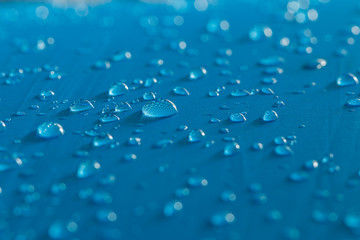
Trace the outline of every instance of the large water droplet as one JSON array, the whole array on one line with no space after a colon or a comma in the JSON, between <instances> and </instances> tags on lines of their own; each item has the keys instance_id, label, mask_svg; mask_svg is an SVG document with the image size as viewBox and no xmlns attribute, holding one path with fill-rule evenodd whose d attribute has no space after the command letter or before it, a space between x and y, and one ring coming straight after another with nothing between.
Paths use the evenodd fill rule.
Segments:
<instances>
[{"instance_id":1,"label":"large water droplet","mask_svg":"<svg viewBox=\"0 0 360 240\"><path fill-rule=\"evenodd\" d=\"M233 223L235 221L235 217L233 213L229 212L222 212L220 213L215 214L211 217L211 221L212 225L213 225L217 227L224 226Z\"/></svg>"},{"instance_id":2,"label":"large water droplet","mask_svg":"<svg viewBox=\"0 0 360 240\"><path fill-rule=\"evenodd\" d=\"M77 172L77 177L80 178L86 178L95 175L95 174L100 168L101 167L99 163L96 161L86 160L88 161L81 162L78 167Z\"/></svg>"},{"instance_id":3,"label":"large water droplet","mask_svg":"<svg viewBox=\"0 0 360 240\"><path fill-rule=\"evenodd\" d=\"M189 73L189 78L192 80L196 80L201 78L205 76L207 74L207 70L203 67L199 67L194 69Z\"/></svg>"},{"instance_id":4,"label":"large water droplet","mask_svg":"<svg viewBox=\"0 0 360 240\"><path fill-rule=\"evenodd\" d=\"M233 155L239 151L240 149L240 145L238 144L239 143L234 142L226 144L225 148L224 149L224 153L223 151L224 156L229 156Z\"/></svg>"},{"instance_id":5,"label":"large water droplet","mask_svg":"<svg viewBox=\"0 0 360 240\"><path fill-rule=\"evenodd\" d=\"M271 110L267 111L263 114L262 119L265 122L272 122L278 120L278 116L276 112L274 110Z\"/></svg>"},{"instance_id":6,"label":"large water droplet","mask_svg":"<svg viewBox=\"0 0 360 240\"><path fill-rule=\"evenodd\" d=\"M342 74L339 76L338 77L336 81L337 85L342 87L354 85L359 83L359 82L356 76L355 77L352 73L348 73L346 74Z\"/></svg>"},{"instance_id":7,"label":"large water droplet","mask_svg":"<svg viewBox=\"0 0 360 240\"><path fill-rule=\"evenodd\" d=\"M287 156L293 154L293 150L288 146L284 145L280 145L275 148L275 153L280 156Z\"/></svg>"},{"instance_id":8,"label":"large water droplet","mask_svg":"<svg viewBox=\"0 0 360 240\"><path fill-rule=\"evenodd\" d=\"M38 126L37 131L38 136L42 137L43 138L54 138L59 136L64 135L64 130L62 126L60 124L52 122L46 122Z\"/></svg>"},{"instance_id":9,"label":"large water droplet","mask_svg":"<svg viewBox=\"0 0 360 240\"><path fill-rule=\"evenodd\" d=\"M94 108L93 104L89 101L84 99L80 99L75 101L70 105L70 111L73 112L80 112L92 109Z\"/></svg>"},{"instance_id":10,"label":"large water droplet","mask_svg":"<svg viewBox=\"0 0 360 240\"><path fill-rule=\"evenodd\" d=\"M96 136L93 140L93 146L95 147L99 147L107 145L113 142L114 140L112 135L103 133L98 136Z\"/></svg>"},{"instance_id":11,"label":"large water droplet","mask_svg":"<svg viewBox=\"0 0 360 240\"><path fill-rule=\"evenodd\" d=\"M5 152L0 152L0 172L2 172L18 168L19 167L23 164L22 160L14 154L12 154Z\"/></svg>"},{"instance_id":12,"label":"large water droplet","mask_svg":"<svg viewBox=\"0 0 360 240\"><path fill-rule=\"evenodd\" d=\"M176 213L180 212L183 208L183 206L181 202L179 201L172 201L168 203L164 206L163 212L166 217L170 217L175 215Z\"/></svg>"},{"instance_id":13,"label":"large water droplet","mask_svg":"<svg viewBox=\"0 0 360 240\"><path fill-rule=\"evenodd\" d=\"M161 99L159 100L150 102L144 105L142 109L142 112L144 116L152 118L158 118L169 117L177 114L177 109L174 103L169 100L165 99Z\"/></svg>"},{"instance_id":14,"label":"large water droplet","mask_svg":"<svg viewBox=\"0 0 360 240\"><path fill-rule=\"evenodd\" d=\"M124 83L119 82L115 83L110 87L109 92L108 91L109 96L121 96L125 94L129 91L129 90L128 86Z\"/></svg>"},{"instance_id":15,"label":"large water droplet","mask_svg":"<svg viewBox=\"0 0 360 240\"><path fill-rule=\"evenodd\" d=\"M189 133L188 137L188 141L191 142L199 142L205 138L205 133L200 129L196 129L198 130L193 130Z\"/></svg>"},{"instance_id":16,"label":"large water droplet","mask_svg":"<svg viewBox=\"0 0 360 240\"><path fill-rule=\"evenodd\" d=\"M355 99L351 99L346 102L346 106L353 107L359 107L360 105L360 98L353 98Z\"/></svg>"},{"instance_id":17,"label":"large water droplet","mask_svg":"<svg viewBox=\"0 0 360 240\"><path fill-rule=\"evenodd\" d=\"M181 96L189 96L190 94L187 89L186 89L182 87L175 87L173 90L174 93Z\"/></svg>"},{"instance_id":18,"label":"large water droplet","mask_svg":"<svg viewBox=\"0 0 360 240\"><path fill-rule=\"evenodd\" d=\"M246 117L241 113L234 113L230 115L230 121L233 122L244 122L246 121Z\"/></svg>"}]
</instances>

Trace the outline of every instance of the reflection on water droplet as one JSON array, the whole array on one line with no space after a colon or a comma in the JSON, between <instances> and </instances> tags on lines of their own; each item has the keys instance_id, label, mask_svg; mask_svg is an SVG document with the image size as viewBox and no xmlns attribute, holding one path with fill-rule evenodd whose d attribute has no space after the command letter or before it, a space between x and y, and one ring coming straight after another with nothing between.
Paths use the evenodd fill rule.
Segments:
<instances>
[{"instance_id":1,"label":"reflection on water droplet","mask_svg":"<svg viewBox=\"0 0 360 240\"><path fill-rule=\"evenodd\" d=\"M42 91L39 95L40 100L44 101L49 99L50 98L56 94L52 91L50 90L46 90L48 91Z\"/></svg>"},{"instance_id":2,"label":"reflection on water droplet","mask_svg":"<svg viewBox=\"0 0 360 240\"><path fill-rule=\"evenodd\" d=\"M241 113L234 113L230 115L230 121L233 122L244 122L246 121L246 117Z\"/></svg>"},{"instance_id":3,"label":"reflection on water droplet","mask_svg":"<svg viewBox=\"0 0 360 240\"><path fill-rule=\"evenodd\" d=\"M80 99L75 101L70 105L70 111L73 112L80 112L88 110L95 108L94 107L90 101L84 99Z\"/></svg>"},{"instance_id":4,"label":"reflection on water droplet","mask_svg":"<svg viewBox=\"0 0 360 240\"><path fill-rule=\"evenodd\" d=\"M77 172L77 177L80 178L86 178L95 175L95 174L100 168L101 167L99 163L96 161L86 160L88 161L81 162L78 167Z\"/></svg>"},{"instance_id":5,"label":"reflection on water droplet","mask_svg":"<svg viewBox=\"0 0 360 240\"><path fill-rule=\"evenodd\" d=\"M173 90L174 93L181 96L189 96L190 94L187 89L186 89L182 87L175 87Z\"/></svg>"},{"instance_id":6,"label":"reflection on water droplet","mask_svg":"<svg viewBox=\"0 0 360 240\"><path fill-rule=\"evenodd\" d=\"M142 112L144 116L152 118L158 118L169 117L177 114L177 109L174 103L169 100L165 99L161 99L159 100L150 102L144 105L142 109Z\"/></svg>"},{"instance_id":7,"label":"reflection on water droplet","mask_svg":"<svg viewBox=\"0 0 360 240\"><path fill-rule=\"evenodd\" d=\"M351 99L346 102L346 106L353 107L359 107L360 105L360 98L353 98L355 99Z\"/></svg>"},{"instance_id":8,"label":"reflection on water droplet","mask_svg":"<svg viewBox=\"0 0 360 240\"><path fill-rule=\"evenodd\" d=\"M183 204L179 201L172 201L168 203L164 206L163 212L166 217L170 217L173 216L179 212L183 209Z\"/></svg>"},{"instance_id":9,"label":"reflection on water droplet","mask_svg":"<svg viewBox=\"0 0 360 240\"><path fill-rule=\"evenodd\" d=\"M356 76L355 77L352 73L348 73L346 74L342 74L337 78L336 82L338 86L342 87L354 85L359 83L359 82Z\"/></svg>"},{"instance_id":10,"label":"reflection on water droplet","mask_svg":"<svg viewBox=\"0 0 360 240\"><path fill-rule=\"evenodd\" d=\"M121 96L125 94L129 91L129 90L128 86L124 83L119 82L115 83L110 87L109 92L108 91L109 96Z\"/></svg>"},{"instance_id":11,"label":"reflection on water droplet","mask_svg":"<svg viewBox=\"0 0 360 240\"><path fill-rule=\"evenodd\" d=\"M198 67L200 68L196 68L192 70L189 74L190 81L191 80L195 80L199 79L203 77L207 74L207 70L203 67Z\"/></svg>"},{"instance_id":12,"label":"reflection on water droplet","mask_svg":"<svg viewBox=\"0 0 360 240\"><path fill-rule=\"evenodd\" d=\"M103 115L100 119L100 121L103 123L108 123L120 120L120 119L117 115L113 114L107 114Z\"/></svg>"},{"instance_id":13,"label":"reflection on water droplet","mask_svg":"<svg viewBox=\"0 0 360 240\"><path fill-rule=\"evenodd\" d=\"M52 122L46 122L38 126L37 131L37 135L43 138L54 138L65 134L63 133L65 132L63 128L60 124Z\"/></svg>"},{"instance_id":14,"label":"reflection on water droplet","mask_svg":"<svg viewBox=\"0 0 360 240\"><path fill-rule=\"evenodd\" d=\"M278 116L276 112L274 110L271 110L267 111L263 114L262 119L265 122L272 122L278 120Z\"/></svg>"},{"instance_id":15,"label":"reflection on water droplet","mask_svg":"<svg viewBox=\"0 0 360 240\"><path fill-rule=\"evenodd\" d=\"M106 134L107 133L103 133L101 134L100 134L93 139L92 145L95 147L99 147L107 145L113 142L114 141L113 136L108 133Z\"/></svg>"},{"instance_id":16,"label":"reflection on water droplet","mask_svg":"<svg viewBox=\"0 0 360 240\"><path fill-rule=\"evenodd\" d=\"M235 217L233 213L229 212L223 212L215 214L211 217L211 222L213 226L218 227L227 225L232 223L235 222Z\"/></svg>"},{"instance_id":17,"label":"reflection on water droplet","mask_svg":"<svg viewBox=\"0 0 360 240\"><path fill-rule=\"evenodd\" d=\"M233 155L240 150L240 145L238 143L234 142L232 143L230 143L226 144L225 148L224 149L224 153L223 151L224 156L229 156Z\"/></svg>"},{"instance_id":18,"label":"reflection on water droplet","mask_svg":"<svg viewBox=\"0 0 360 240\"><path fill-rule=\"evenodd\" d=\"M200 129L196 129L198 130L193 130L189 133L188 137L188 141L191 142L199 142L205 138L205 133Z\"/></svg>"},{"instance_id":19,"label":"reflection on water droplet","mask_svg":"<svg viewBox=\"0 0 360 240\"><path fill-rule=\"evenodd\" d=\"M288 146L284 145L280 145L275 148L275 153L280 156L285 156L292 155L294 153L292 149Z\"/></svg>"}]
</instances>

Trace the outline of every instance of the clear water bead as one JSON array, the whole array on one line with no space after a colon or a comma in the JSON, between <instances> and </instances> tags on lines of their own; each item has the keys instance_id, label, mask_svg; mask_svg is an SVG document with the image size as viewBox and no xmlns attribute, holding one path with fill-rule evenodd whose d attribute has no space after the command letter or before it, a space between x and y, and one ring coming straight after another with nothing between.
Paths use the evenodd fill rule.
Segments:
<instances>
[{"instance_id":1,"label":"clear water bead","mask_svg":"<svg viewBox=\"0 0 360 240\"><path fill-rule=\"evenodd\" d=\"M75 101L70 105L70 111L73 112L80 112L89 110L94 108L93 104L89 101L84 99L80 99Z\"/></svg>"},{"instance_id":2,"label":"clear water bead","mask_svg":"<svg viewBox=\"0 0 360 240\"><path fill-rule=\"evenodd\" d=\"M159 100L150 102L144 105L142 109L142 112L144 116L152 118L160 118L169 117L177 114L179 112L178 111L174 103L169 100L165 99L161 99Z\"/></svg>"},{"instance_id":3,"label":"clear water bead","mask_svg":"<svg viewBox=\"0 0 360 240\"><path fill-rule=\"evenodd\" d=\"M359 107L360 105L360 98L353 98L355 99L351 99L347 101L345 105L349 107Z\"/></svg>"},{"instance_id":4,"label":"clear water bead","mask_svg":"<svg viewBox=\"0 0 360 240\"><path fill-rule=\"evenodd\" d=\"M22 159L17 156L13 154L11 154L7 152L0 152L0 172L2 172L18 168L23 165Z\"/></svg>"},{"instance_id":5,"label":"clear water bead","mask_svg":"<svg viewBox=\"0 0 360 240\"><path fill-rule=\"evenodd\" d=\"M202 141L205 137L205 133L200 129L196 129L198 130L193 130L189 133L188 137L188 141L191 142L198 142Z\"/></svg>"},{"instance_id":6,"label":"clear water bead","mask_svg":"<svg viewBox=\"0 0 360 240\"><path fill-rule=\"evenodd\" d=\"M223 152L224 156L231 156L238 152L240 149L240 145L238 143L234 142L226 144Z\"/></svg>"},{"instance_id":7,"label":"clear water bead","mask_svg":"<svg viewBox=\"0 0 360 240\"><path fill-rule=\"evenodd\" d=\"M168 203L164 206L163 212L166 217L170 217L173 216L179 212L183 209L183 204L179 201L172 201Z\"/></svg>"},{"instance_id":8,"label":"clear water bead","mask_svg":"<svg viewBox=\"0 0 360 240\"><path fill-rule=\"evenodd\" d=\"M78 167L77 172L77 177L80 178L86 178L95 175L95 173L99 170L101 166L100 165L97 161L87 160L88 161L81 162Z\"/></svg>"},{"instance_id":9,"label":"clear water bead","mask_svg":"<svg viewBox=\"0 0 360 240\"><path fill-rule=\"evenodd\" d=\"M109 134L104 133L102 134L101 134L97 136L93 139L92 145L95 147L99 147L107 145L113 142L114 141L113 136L108 133Z\"/></svg>"},{"instance_id":10,"label":"clear water bead","mask_svg":"<svg viewBox=\"0 0 360 240\"><path fill-rule=\"evenodd\" d=\"M211 217L211 222L213 226L218 227L227 225L232 223L235 222L235 217L233 213L229 212L223 212L215 214Z\"/></svg>"},{"instance_id":11,"label":"clear water bead","mask_svg":"<svg viewBox=\"0 0 360 240\"><path fill-rule=\"evenodd\" d=\"M250 94L250 92L246 90L241 90L238 89L231 91L230 95L233 97L240 97L249 96Z\"/></svg>"},{"instance_id":12,"label":"clear water bead","mask_svg":"<svg viewBox=\"0 0 360 240\"><path fill-rule=\"evenodd\" d=\"M276 112L274 110L271 110L267 111L263 114L262 119L265 122L272 122L278 120L278 116Z\"/></svg>"},{"instance_id":13,"label":"clear water bead","mask_svg":"<svg viewBox=\"0 0 360 240\"><path fill-rule=\"evenodd\" d=\"M280 145L275 148L275 153L280 156L285 156L292 155L294 153L292 149L288 146L284 145Z\"/></svg>"},{"instance_id":14,"label":"clear water bead","mask_svg":"<svg viewBox=\"0 0 360 240\"><path fill-rule=\"evenodd\" d=\"M108 91L109 96L121 96L125 94L129 91L129 90L128 86L124 83L119 82L115 83L110 87L109 92Z\"/></svg>"},{"instance_id":15,"label":"clear water bead","mask_svg":"<svg viewBox=\"0 0 360 240\"><path fill-rule=\"evenodd\" d=\"M195 80L199 79L203 77L207 74L207 70L203 67L199 67L194 69L189 73L189 76L190 80Z\"/></svg>"},{"instance_id":16,"label":"clear water bead","mask_svg":"<svg viewBox=\"0 0 360 240\"><path fill-rule=\"evenodd\" d=\"M187 89L186 89L182 87L176 87L173 89L173 93L177 95L184 96L189 96L190 94Z\"/></svg>"},{"instance_id":17,"label":"clear water bead","mask_svg":"<svg viewBox=\"0 0 360 240\"><path fill-rule=\"evenodd\" d=\"M50 98L56 94L54 92L50 90L45 90L47 91L42 91L39 95L39 99L43 101L45 101L49 99Z\"/></svg>"},{"instance_id":18,"label":"clear water bead","mask_svg":"<svg viewBox=\"0 0 360 240\"><path fill-rule=\"evenodd\" d=\"M245 118L244 114L240 113L234 113L232 114L231 114L229 119L230 119L231 122L245 122L246 120L246 116Z\"/></svg>"},{"instance_id":19,"label":"clear water bead","mask_svg":"<svg viewBox=\"0 0 360 240\"><path fill-rule=\"evenodd\" d=\"M59 136L64 135L65 132L63 128L60 124L53 122L46 122L41 124L40 124L37 129L37 135L41 137L42 138L54 138Z\"/></svg>"},{"instance_id":20,"label":"clear water bead","mask_svg":"<svg viewBox=\"0 0 360 240\"><path fill-rule=\"evenodd\" d=\"M358 84L359 82L356 76L351 73L346 73L348 74L342 74L339 76L338 77L336 81L337 85L341 87L349 86Z\"/></svg>"}]
</instances>

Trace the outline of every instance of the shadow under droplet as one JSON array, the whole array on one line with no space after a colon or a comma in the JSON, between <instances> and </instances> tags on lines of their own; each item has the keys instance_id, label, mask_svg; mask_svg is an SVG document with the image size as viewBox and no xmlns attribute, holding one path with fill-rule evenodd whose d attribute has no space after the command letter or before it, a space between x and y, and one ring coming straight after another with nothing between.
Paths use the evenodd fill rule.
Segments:
<instances>
[{"instance_id":1,"label":"shadow under droplet","mask_svg":"<svg viewBox=\"0 0 360 240\"><path fill-rule=\"evenodd\" d=\"M33 142L33 143L38 142L44 142L47 140L41 139L38 135L37 137L36 131L34 131L30 133L23 137L22 142L30 143Z\"/></svg>"}]
</instances>

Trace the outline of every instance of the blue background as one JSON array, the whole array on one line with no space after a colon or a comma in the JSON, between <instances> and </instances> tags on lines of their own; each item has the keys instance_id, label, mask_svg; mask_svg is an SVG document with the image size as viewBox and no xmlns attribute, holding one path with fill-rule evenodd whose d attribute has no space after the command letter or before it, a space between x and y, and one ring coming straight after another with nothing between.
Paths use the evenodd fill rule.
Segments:
<instances>
[{"instance_id":1,"label":"blue background","mask_svg":"<svg viewBox=\"0 0 360 240\"><path fill-rule=\"evenodd\" d=\"M89 7L89 15L81 17L72 9L53 8L48 4L49 15L44 21L35 15L39 3L8 2L0 4L0 71L5 72L0 89L0 118L6 121L7 129L0 133L0 144L6 151L19 154L25 163L21 168L0 173L0 239L49 239L48 228L56 221L76 221L78 230L68 235L64 239L112 239L110 235L117 239L285 239L284 231L296 228L300 234L300 239L359 239L357 235L343 223L347 213L359 214L360 193L357 172L360 168L359 137L360 116L358 109L351 111L343 105L359 93L359 86L340 88L335 85L336 77L341 73L356 72L360 65L358 36L353 36L356 44L348 45L343 31L351 24L359 23L360 12L357 1L345 0L313 5L319 13L318 21L301 23L284 21L287 1L235 1L227 0L211 6L204 12L196 11L190 1L186 10L176 11L170 6L127 1L118 1L95 7ZM98 131L110 133L120 145L112 149L108 147L91 148L92 137L80 134L98 124L102 108L108 101L107 92L112 83L125 79L130 87L134 78L157 77L159 83L150 88L138 88L114 100L131 102L133 111L119 114L120 122L102 124ZM276 76L278 83L270 86L276 95L257 94L241 98L229 98L230 91L238 88L249 90L268 86L261 83L264 68L257 64L260 58L280 55L285 59L283 75ZM178 107L178 114L169 118L147 121L142 118L141 111L144 101L132 105L131 101L150 91L156 92L157 97L171 100ZM190 195L180 200L183 204L183 210L171 218L164 217L163 208L167 202L177 199L173 192L178 188L187 186L187 180L195 175L208 179L208 187L190 189ZM311 54L299 54L291 49L280 49L275 46L281 36L288 36L293 43L299 30L309 28L318 40ZM101 170L91 178L79 179L75 176L77 168L82 159L73 154L80 149L88 150L89 158L101 163ZM58 67L63 79L49 80L47 71L21 74L19 83L12 85L5 84L7 74L18 69L43 67L47 64ZM314 158L319 161L330 153L335 155L330 163L322 164L309 174L308 181L296 183L287 180L290 174L303 169L303 163ZM55 139L43 140L36 136L36 126L47 121L58 122L65 128L65 135ZM274 154L274 137L296 135L297 142L292 147L294 154L285 158ZM95 204L90 199L82 200L78 197L79 191L85 188L108 192L112 198L111 204ZM206 140L214 140L215 144L209 148L204 147L205 141L189 144L187 137L189 131L176 131L179 125L186 125L191 129L202 129L206 134ZM258 42L248 40L248 31L256 24L266 24L272 28L274 37ZM130 60L113 62L110 69L93 69L94 62L107 59L120 50L129 50L133 56ZM236 216L235 223L220 227L210 226L211 215L227 210ZM68 106L79 98L91 100L96 108L85 114L69 112ZM286 105L275 109L279 116L279 121L265 124L258 119L278 100L275 95ZM229 157L223 157L224 136L234 137L241 147L240 152ZM255 204L247 187L253 183L260 183L268 201L263 204ZM210 19L226 19L230 25L229 31L207 33L206 26ZM113 210L117 215L116 222L106 223L96 221L96 212L103 208ZM230 65L222 67L215 64L219 48L232 48L233 55L229 57ZM314 210L336 213L338 219L333 222L317 222L312 216ZM26 200L28 194L19 192L19 185L34 184L39 199L31 203ZM186 80L190 70L203 65L208 71L207 77L194 81ZM305 70L302 65L319 57L327 59L327 66L319 70ZM183 26L168 26L162 23L166 16L184 16ZM218 198L224 190L233 190L237 197L236 202L224 203ZM245 123L231 123L228 119L231 113L247 111ZM282 219L277 222L268 222L265 214L274 209L281 211ZM154 149L152 144L161 139L172 139L175 143L163 149ZM57 195L51 194L51 184L64 182L68 189ZM160 22L152 26L140 27L140 20L154 15ZM115 184L100 186L98 180L109 174L116 175ZM56 42L41 51L35 48L38 40L46 41L51 36ZM40 101L37 95L44 90L51 90L56 93L52 100ZM172 41L186 41L187 47L185 51L172 50L169 46ZM183 86L190 92L190 96L178 96L171 93L174 86ZM132 136L141 137L141 146L129 146L125 143ZM126 153L136 153L136 162L126 163L121 160ZM227 87L218 97L209 97L208 92L222 86ZM164 59L164 66L150 67L149 62L156 58ZM171 69L175 74L169 77L158 76L161 68ZM254 142L263 142L264 151L254 151L251 147ZM348 55L340 58L334 54L340 48L347 49ZM327 190L330 196L322 198L315 197L318 190ZM231 78L239 78L242 84L234 86L226 84ZM340 171L331 174L328 169L340 165ZM220 75L223 68L232 71L230 76ZM208 123L211 117L222 119L221 123ZM220 133L219 128L229 128L229 134ZM178 67L181 61L188 62L189 67ZM40 110L28 109L33 104L40 105ZM201 35L209 37L209 42L201 42ZM133 134L134 129L143 129L145 133ZM24 53L19 50L24 45L30 48ZM14 116L17 111L25 112L25 116ZM191 49L196 49L199 53L192 57ZM315 82L316 86L305 88L310 82ZM165 167L165 172L159 172L159 167ZM304 89L304 94L293 94ZM220 109L224 104L231 109Z\"/></svg>"}]
</instances>

